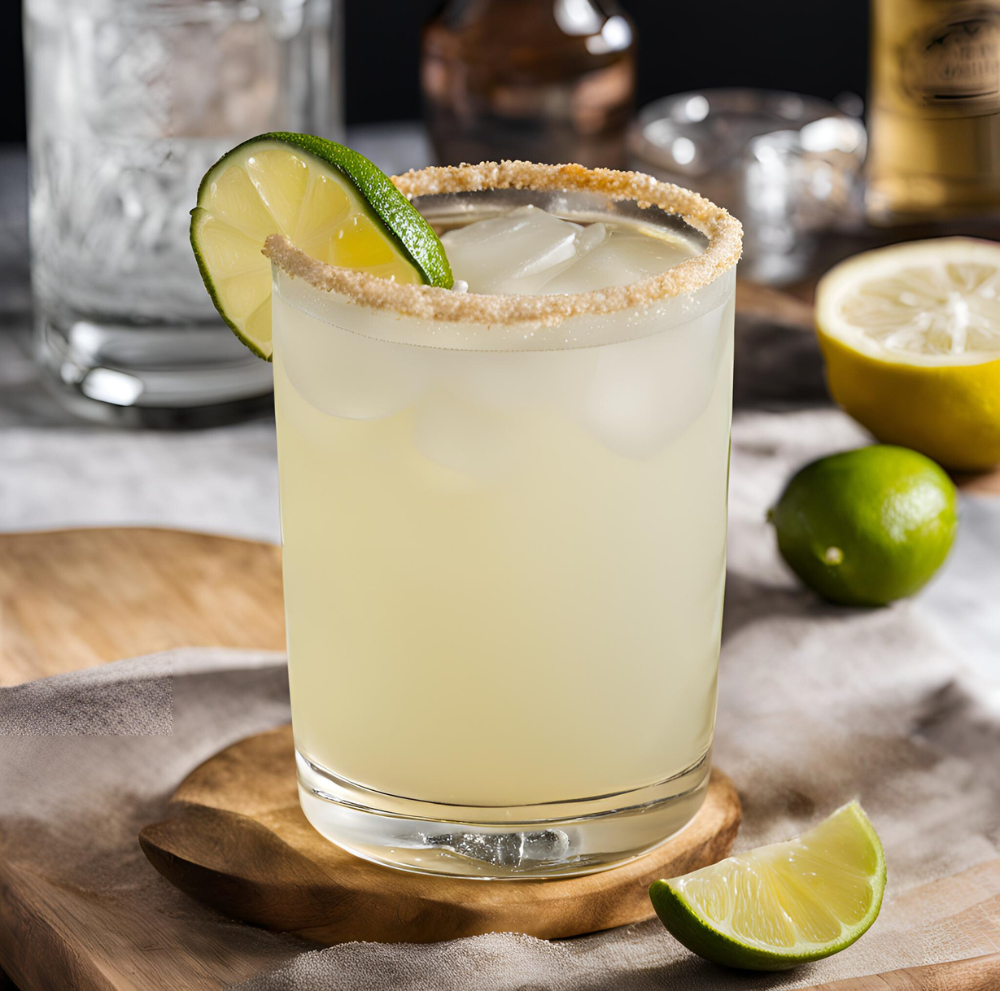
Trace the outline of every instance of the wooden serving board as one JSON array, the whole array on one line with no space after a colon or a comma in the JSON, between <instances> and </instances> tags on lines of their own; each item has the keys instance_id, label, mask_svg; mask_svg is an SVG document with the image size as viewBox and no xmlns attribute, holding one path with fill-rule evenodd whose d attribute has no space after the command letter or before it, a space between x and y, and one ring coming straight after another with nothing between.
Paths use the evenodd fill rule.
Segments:
<instances>
[{"instance_id":1,"label":"wooden serving board","mask_svg":"<svg viewBox=\"0 0 1000 991\"><path fill-rule=\"evenodd\" d=\"M100 528L0 535L0 687L121 659L184 646L220 646L283 651L285 647L280 548L268 544L187 532L148 528Z\"/></svg>"},{"instance_id":2,"label":"wooden serving board","mask_svg":"<svg viewBox=\"0 0 1000 991\"><path fill-rule=\"evenodd\" d=\"M283 639L279 550L270 545L174 531L118 528L0 536L0 686L177 646L207 645L281 650ZM195 942L172 931L170 919L125 912L112 900L97 901L73 889L15 869L0 856L0 969L0 987L32 991L216 991L253 975L265 964L248 949L235 952L232 926L221 933L207 926ZM947 918L954 931L970 933L969 957L986 938L1000 948L1000 860L906 893L915 915L922 918L925 903L948 904ZM826 984L823 991L995 991L1000 988L1000 952L985 957Z\"/></svg>"},{"instance_id":3,"label":"wooden serving board","mask_svg":"<svg viewBox=\"0 0 1000 991\"><path fill-rule=\"evenodd\" d=\"M646 892L653 879L676 876L720 860L729 853L740 822L740 802L727 776L714 770L706 801L697 816L677 837L622 867L586 876L546 881L481 882L403 872L361 860L328 842L310 826L298 804L291 726L286 726L239 741L195 769L174 793L170 818L141 830L142 850L159 872L188 894L232 917L328 944L357 940L384 942L433 942L489 932L522 932L542 938L573 936L645 920L654 914Z\"/></svg>"}]
</instances>

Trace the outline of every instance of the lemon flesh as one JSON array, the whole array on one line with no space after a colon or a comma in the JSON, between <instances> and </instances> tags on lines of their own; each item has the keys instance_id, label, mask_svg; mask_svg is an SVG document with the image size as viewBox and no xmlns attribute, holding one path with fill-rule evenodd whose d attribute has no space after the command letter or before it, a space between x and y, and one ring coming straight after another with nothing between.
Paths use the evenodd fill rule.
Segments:
<instances>
[{"instance_id":1,"label":"lemon flesh","mask_svg":"<svg viewBox=\"0 0 1000 991\"><path fill-rule=\"evenodd\" d=\"M376 166L356 152L335 143L306 135L274 133L256 137L231 150L203 178L191 224L191 241L205 285L224 320L250 349L266 360L271 358L271 268L261 251L267 236L281 233L306 254L333 266L351 268L401 283L427 283L448 288L453 283L445 252L433 230Z\"/></svg>"},{"instance_id":2,"label":"lemon flesh","mask_svg":"<svg viewBox=\"0 0 1000 991\"><path fill-rule=\"evenodd\" d=\"M649 891L653 906L667 929L690 950L717 964L751 970L781 970L834 954L855 942L873 924L881 906L886 876L884 855L878 836L858 802L853 802L839 809L815 828L790 841L757 849L675 879L654 881Z\"/></svg>"},{"instance_id":3,"label":"lemon flesh","mask_svg":"<svg viewBox=\"0 0 1000 991\"><path fill-rule=\"evenodd\" d=\"M968 238L943 238L891 246L860 254L833 268L817 285L816 322L831 394L838 404L882 441L914 448L951 469L982 470L1000 462L1000 244Z\"/></svg>"}]
</instances>

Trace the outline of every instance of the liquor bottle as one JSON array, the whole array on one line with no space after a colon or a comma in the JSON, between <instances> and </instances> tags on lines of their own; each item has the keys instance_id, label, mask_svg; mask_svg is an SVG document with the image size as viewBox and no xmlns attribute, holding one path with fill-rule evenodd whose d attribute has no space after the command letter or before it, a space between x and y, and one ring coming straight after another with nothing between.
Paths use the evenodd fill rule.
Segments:
<instances>
[{"instance_id":1,"label":"liquor bottle","mask_svg":"<svg viewBox=\"0 0 1000 991\"><path fill-rule=\"evenodd\" d=\"M1000 212L1000 0L872 0L871 69L867 211L874 222L898 222Z\"/></svg>"},{"instance_id":2,"label":"liquor bottle","mask_svg":"<svg viewBox=\"0 0 1000 991\"><path fill-rule=\"evenodd\" d=\"M426 121L437 158L443 164L505 159L523 159L547 163L576 162L589 166L621 167L625 164L624 135L633 108L635 88L635 46L633 25L615 3L595 0L448 0L424 26L421 47L421 83Z\"/></svg>"}]
</instances>

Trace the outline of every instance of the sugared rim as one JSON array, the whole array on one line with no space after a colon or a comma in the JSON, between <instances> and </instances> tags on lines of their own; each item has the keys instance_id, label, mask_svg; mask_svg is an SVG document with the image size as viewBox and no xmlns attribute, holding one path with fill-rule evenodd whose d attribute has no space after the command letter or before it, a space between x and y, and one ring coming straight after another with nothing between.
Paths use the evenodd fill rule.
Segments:
<instances>
[{"instance_id":1,"label":"sugared rim","mask_svg":"<svg viewBox=\"0 0 1000 991\"><path fill-rule=\"evenodd\" d=\"M729 213L698 194L640 173L586 168L579 165L542 165L518 161L449 167L431 167L392 178L394 183L406 197L498 189L531 189L543 191L586 191L603 193L613 200L634 200L640 208L657 207L678 216L709 238L705 251L662 273L630 284L575 294L551 295L517 295L460 293L426 285L400 284L351 269L332 267L306 254L281 235L267 237L263 253L291 277L301 278L319 290L337 293L357 304L425 320L487 324L527 324L555 325L572 316L607 314L697 291L737 264L741 251L742 224Z\"/></svg>"}]
</instances>

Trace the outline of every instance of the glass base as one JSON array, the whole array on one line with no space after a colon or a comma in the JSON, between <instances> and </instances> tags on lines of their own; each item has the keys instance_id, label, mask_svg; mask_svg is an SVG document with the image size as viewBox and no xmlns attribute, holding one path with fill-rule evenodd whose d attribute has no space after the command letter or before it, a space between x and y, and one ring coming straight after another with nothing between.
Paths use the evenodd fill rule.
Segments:
<instances>
[{"instance_id":1,"label":"glass base","mask_svg":"<svg viewBox=\"0 0 1000 991\"><path fill-rule=\"evenodd\" d=\"M35 350L44 386L71 412L87 420L115 425L158 428L208 427L238 421L273 409L271 366L248 351L221 321L176 325L131 324L75 318L64 321L38 311L35 323Z\"/></svg>"},{"instance_id":2,"label":"glass base","mask_svg":"<svg viewBox=\"0 0 1000 991\"><path fill-rule=\"evenodd\" d=\"M705 799L711 768L710 752L680 774L642 789L587 799L513 808L478 808L422 802L373 791L340 778L296 752L301 807L308 820L324 837L358 857L387 866L413 872L484 879L538 879L582 875L609 869L641 856L677 833L693 819Z\"/></svg>"}]
</instances>

